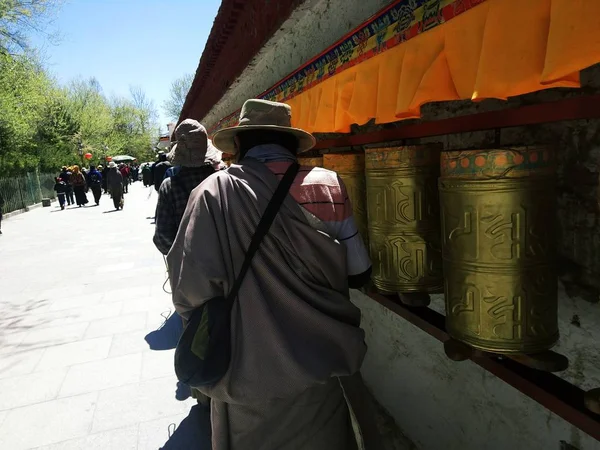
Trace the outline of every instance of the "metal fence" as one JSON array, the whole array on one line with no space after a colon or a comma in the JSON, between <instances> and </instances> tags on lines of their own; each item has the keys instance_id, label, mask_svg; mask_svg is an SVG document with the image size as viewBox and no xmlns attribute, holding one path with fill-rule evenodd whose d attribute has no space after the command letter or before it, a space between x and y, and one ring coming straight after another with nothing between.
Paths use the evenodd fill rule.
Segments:
<instances>
[{"instance_id":1,"label":"metal fence","mask_svg":"<svg viewBox=\"0 0 600 450\"><path fill-rule=\"evenodd\" d=\"M1 212L6 213L25 208L41 202L43 198L48 198L52 199L57 198L54 189L55 179L55 175L49 174L41 174L34 172L20 177L4 178L0 178L0 195L4 200L4 205Z\"/></svg>"}]
</instances>

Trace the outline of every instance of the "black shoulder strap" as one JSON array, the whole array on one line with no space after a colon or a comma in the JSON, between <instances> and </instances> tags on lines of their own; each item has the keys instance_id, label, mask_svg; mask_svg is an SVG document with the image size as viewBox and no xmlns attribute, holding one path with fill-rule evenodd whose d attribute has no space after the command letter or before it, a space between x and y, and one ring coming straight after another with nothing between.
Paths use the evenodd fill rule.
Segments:
<instances>
[{"instance_id":1,"label":"black shoulder strap","mask_svg":"<svg viewBox=\"0 0 600 450\"><path fill-rule=\"evenodd\" d=\"M299 169L298 163L293 163L288 169L278 186L265 211L261 218L250 244L247 250L243 264L241 269L227 298L231 303L235 300L244 278L251 264L251 262L263 239L269 230L281 206L287 195L295 177Z\"/></svg>"}]
</instances>

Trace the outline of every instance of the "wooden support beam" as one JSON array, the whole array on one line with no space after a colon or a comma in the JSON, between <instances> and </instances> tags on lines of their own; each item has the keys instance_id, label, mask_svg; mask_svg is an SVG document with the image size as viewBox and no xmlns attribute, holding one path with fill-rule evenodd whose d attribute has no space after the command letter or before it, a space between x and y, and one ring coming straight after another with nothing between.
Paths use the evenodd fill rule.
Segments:
<instances>
[{"instance_id":1,"label":"wooden support beam","mask_svg":"<svg viewBox=\"0 0 600 450\"><path fill-rule=\"evenodd\" d=\"M357 146L403 140L493 129L539 124L569 120L600 118L600 95L569 98L558 101L541 103L502 110L461 116L434 121L407 124L394 129L389 129L368 133L344 136L339 138L322 140L317 143L315 150L341 147Z\"/></svg>"}]
</instances>

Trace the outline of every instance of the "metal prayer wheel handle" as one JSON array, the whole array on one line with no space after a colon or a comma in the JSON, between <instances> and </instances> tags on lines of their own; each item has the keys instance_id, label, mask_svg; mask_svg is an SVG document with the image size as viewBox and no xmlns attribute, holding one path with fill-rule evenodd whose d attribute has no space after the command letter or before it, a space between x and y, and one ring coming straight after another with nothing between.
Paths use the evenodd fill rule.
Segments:
<instances>
[{"instance_id":1,"label":"metal prayer wheel handle","mask_svg":"<svg viewBox=\"0 0 600 450\"><path fill-rule=\"evenodd\" d=\"M596 388L586 392L584 395L584 404L587 409L596 414L600 414L600 388Z\"/></svg>"},{"instance_id":2,"label":"metal prayer wheel handle","mask_svg":"<svg viewBox=\"0 0 600 450\"><path fill-rule=\"evenodd\" d=\"M530 355L500 355L479 350L472 347L455 339L451 338L444 342L444 351L447 357L453 361L459 362L476 358L500 356L514 361L533 369L548 372L558 372L566 370L569 364L568 360L565 356L552 351L546 351ZM590 391L590 405L597 408L600 415L600 389ZM595 412L591 407L587 408ZM594 395L593 391L597 391Z\"/></svg>"},{"instance_id":3,"label":"metal prayer wheel handle","mask_svg":"<svg viewBox=\"0 0 600 450\"><path fill-rule=\"evenodd\" d=\"M460 362L471 359L474 352L473 348L457 340L451 338L443 343L445 353L448 358L453 361Z\"/></svg>"},{"instance_id":4,"label":"metal prayer wheel handle","mask_svg":"<svg viewBox=\"0 0 600 450\"><path fill-rule=\"evenodd\" d=\"M469 346L455 339L451 338L444 342L444 350L447 357L452 360L458 362L464 361L470 359L482 358L494 356L498 356Z\"/></svg>"},{"instance_id":5,"label":"metal prayer wheel handle","mask_svg":"<svg viewBox=\"0 0 600 450\"><path fill-rule=\"evenodd\" d=\"M397 294L400 301L405 305L413 307L425 307L429 306L431 302L431 298L428 293L418 292L413 292L409 293L399 293Z\"/></svg>"},{"instance_id":6,"label":"metal prayer wheel handle","mask_svg":"<svg viewBox=\"0 0 600 450\"><path fill-rule=\"evenodd\" d=\"M504 355L503 356L533 369L548 372L560 372L565 370L568 368L569 364L568 358L565 356L550 350L544 351L532 354Z\"/></svg>"}]
</instances>

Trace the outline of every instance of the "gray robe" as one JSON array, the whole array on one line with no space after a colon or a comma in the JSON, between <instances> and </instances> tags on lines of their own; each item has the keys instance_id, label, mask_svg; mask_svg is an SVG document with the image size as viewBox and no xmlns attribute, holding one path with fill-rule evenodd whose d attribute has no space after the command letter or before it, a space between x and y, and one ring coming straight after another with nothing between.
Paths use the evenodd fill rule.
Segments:
<instances>
[{"instance_id":1,"label":"gray robe","mask_svg":"<svg viewBox=\"0 0 600 450\"><path fill-rule=\"evenodd\" d=\"M122 175L117 168L109 168L107 175L107 183L108 189L112 195L118 195L118 196L122 195L123 189L123 179Z\"/></svg>"},{"instance_id":2,"label":"gray robe","mask_svg":"<svg viewBox=\"0 0 600 450\"><path fill-rule=\"evenodd\" d=\"M359 328L360 312L349 300L344 246L310 226L299 205L289 195L252 262L232 311L232 358L229 371L216 385L202 390L212 401L213 450L220 450L326 450L348 450L356 447L347 400L339 379L358 373L365 354L364 332ZM276 176L260 162L246 158L243 163L211 176L192 193L176 239L167 257L175 307L183 317L189 317L190 312L211 298L224 295L229 291L244 259L244 255L260 218L278 184Z\"/></svg>"}]
</instances>

